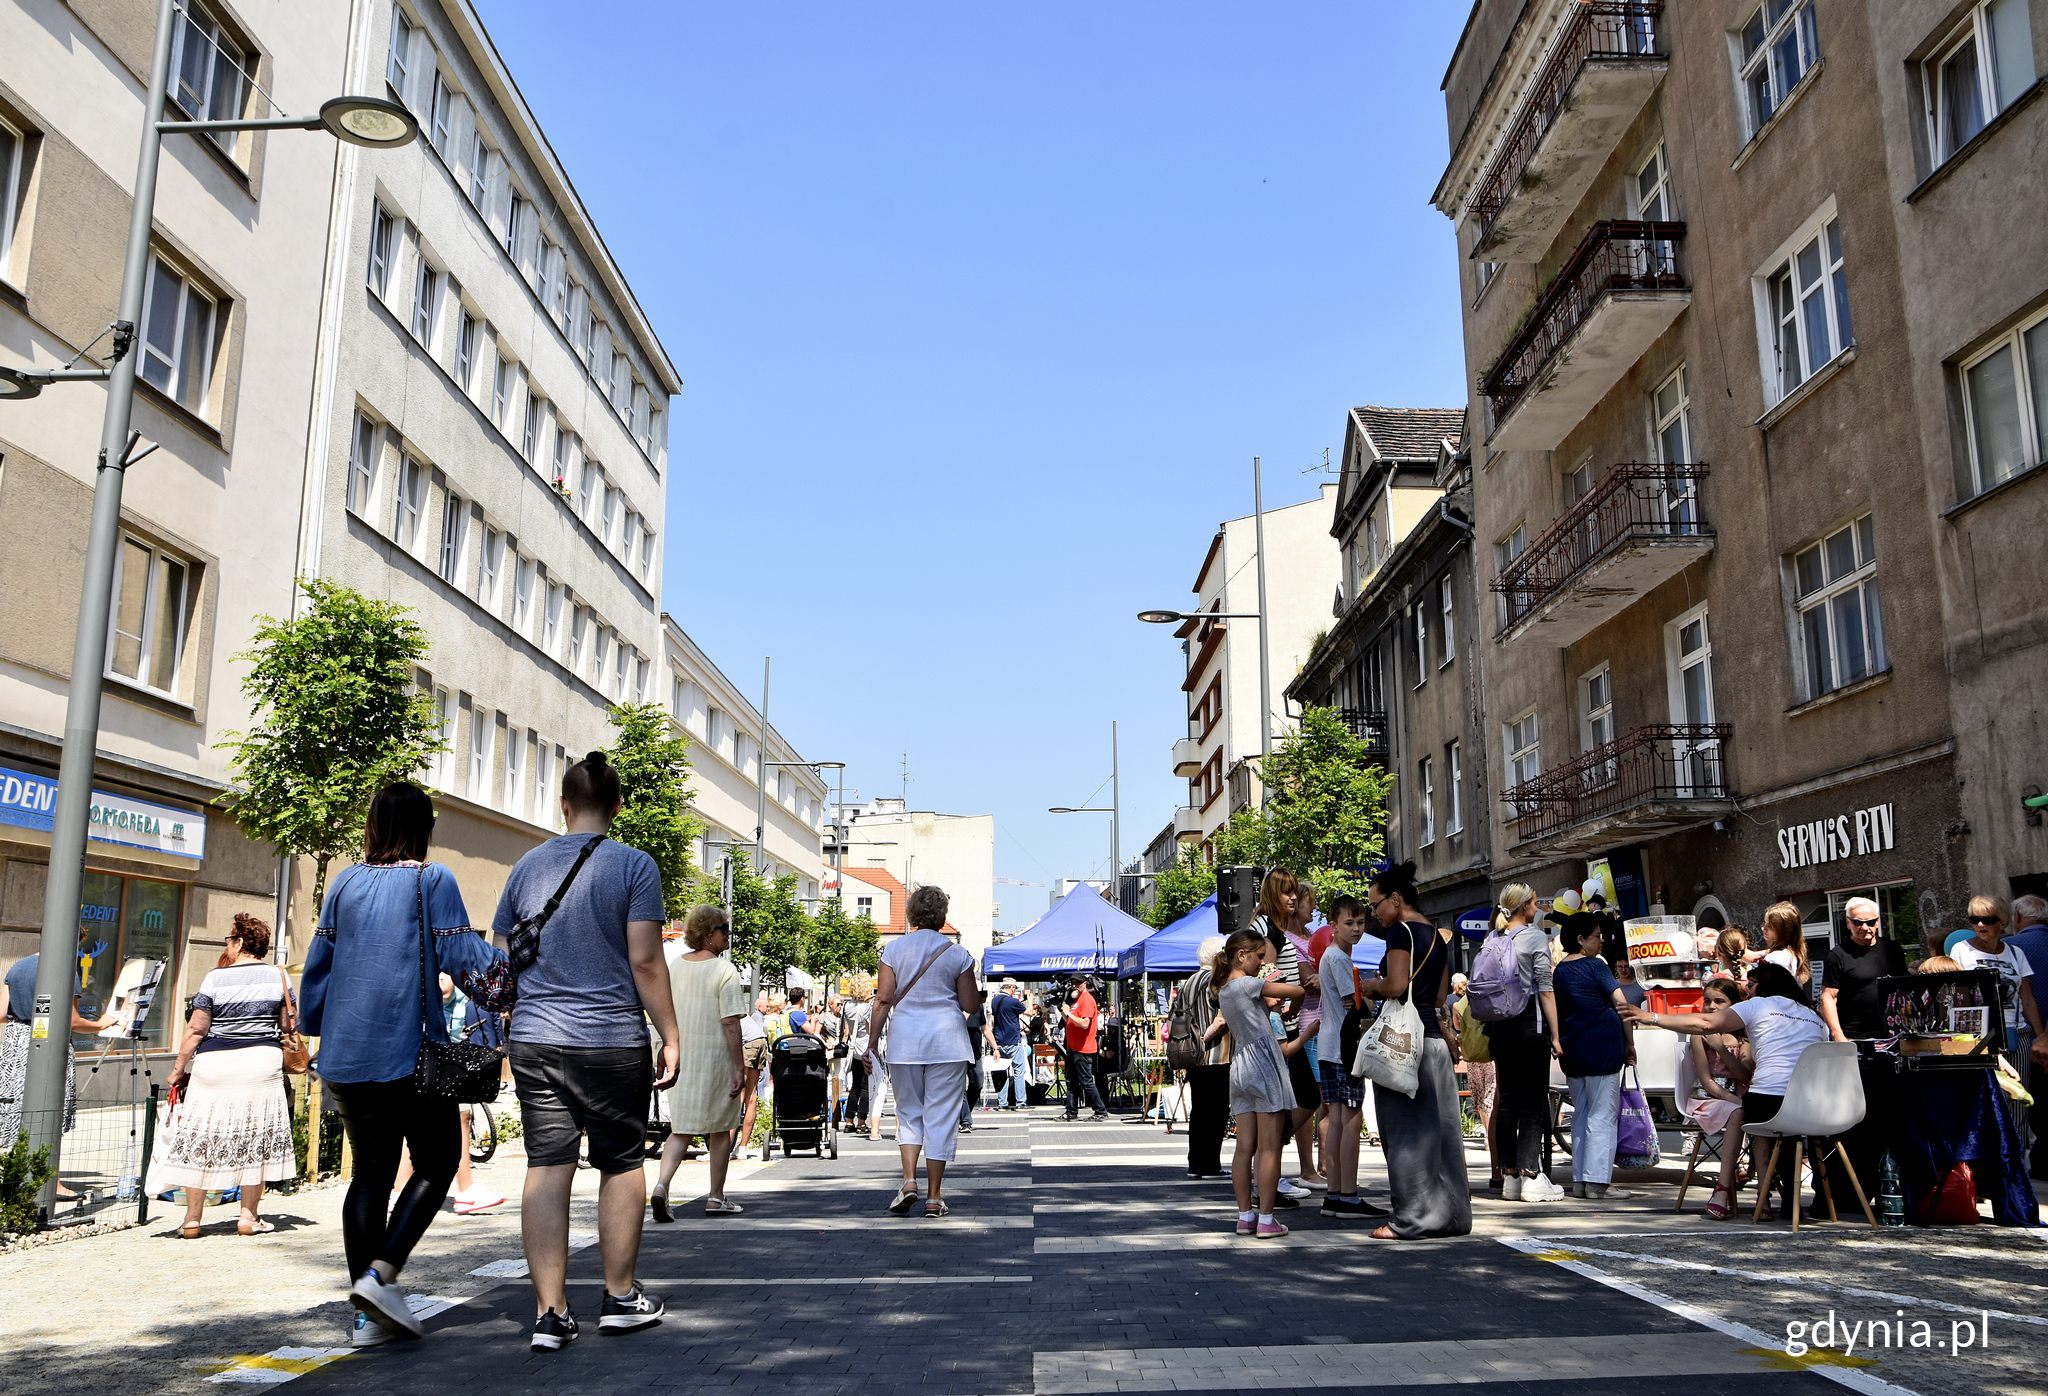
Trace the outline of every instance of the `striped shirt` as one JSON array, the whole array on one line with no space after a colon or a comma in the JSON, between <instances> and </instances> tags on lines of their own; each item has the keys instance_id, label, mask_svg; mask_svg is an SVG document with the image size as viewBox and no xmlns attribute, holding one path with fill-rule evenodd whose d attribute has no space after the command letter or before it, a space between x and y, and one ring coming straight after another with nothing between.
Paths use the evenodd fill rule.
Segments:
<instances>
[{"instance_id":1,"label":"striped shirt","mask_svg":"<svg viewBox=\"0 0 2048 1396\"><path fill-rule=\"evenodd\" d=\"M281 1035L280 1014L286 995L285 983L277 966L261 961L215 969L206 975L193 1002L193 1010L206 1010L212 1015L208 1035L198 1050L207 1051L279 1044Z\"/></svg>"}]
</instances>

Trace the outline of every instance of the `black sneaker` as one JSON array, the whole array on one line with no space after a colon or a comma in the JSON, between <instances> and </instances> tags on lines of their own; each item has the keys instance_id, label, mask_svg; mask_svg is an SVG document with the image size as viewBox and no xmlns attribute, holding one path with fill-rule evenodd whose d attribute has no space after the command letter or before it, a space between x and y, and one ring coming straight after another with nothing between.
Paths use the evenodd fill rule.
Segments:
<instances>
[{"instance_id":1,"label":"black sneaker","mask_svg":"<svg viewBox=\"0 0 2048 1396\"><path fill-rule=\"evenodd\" d=\"M1285 1194L1277 1194L1272 1201L1271 1210L1275 1211L1295 1209L1301 1205L1298 1200Z\"/></svg>"},{"instance_id":2,"label":"black sneaker","mask_svg":"<svg viewBox=\"0 0 2048 1396\"><path fill-rule=\"evenodd\" d=\"M1091 1120L1095 1122L1107 1121L1112 1117L1108 1111L1097 1111L1091 1116Z\"/></svg>"},{"instance_id":3,"label":"black sneaker","mask_svg":"<svg viewBox=\"0 0 2048 1396\"><path fill-rule=\"evenodd\" d=\"M557 1351L576 1340L581 1330L571 1312L558 1313L550 1307L536 1322L530 1340L530 1348L534 1351Z\"/></svg>"},{"instance_id":4,"label":"black sneaker","mask_svg":"<svg viewBox=\"0 0 2048 1396\"><path fill-rule=\"evenodd\" d=\"M1351 1219L1366 1218L1385 1218L1389 1212L1363 1199L1353 1202L1326 1197L1321 1206L1321 1215Z\"/></svg>"},{"instance_id":5,"label":"black sneaker","mask_svg":"<svg viewBox=\"0 0 2048 1396\"><path fill-rule=\"evenodd\" d=\"M629 1296L622 1300L605 1293L599 1321L599 1332L604 1335L614 1335L638 1330L660 1323L665 1314L665 1302L648 1295L636 1280Z\"/></svg>"}]
</instances>

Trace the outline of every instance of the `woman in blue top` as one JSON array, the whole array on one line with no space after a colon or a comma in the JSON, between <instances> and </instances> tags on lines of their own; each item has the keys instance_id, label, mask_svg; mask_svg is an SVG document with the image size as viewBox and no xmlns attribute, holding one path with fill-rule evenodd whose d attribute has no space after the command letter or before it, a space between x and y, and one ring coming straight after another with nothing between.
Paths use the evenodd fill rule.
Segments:
<instances>
[{"instance_id":1,"label":"woman in blue top","mask_svg":"<svg viewBox=\"0 0 2048 1396\"><path fill-rule=\"evenodd\" d=\"M1579 918L1567 933L1577 948L1558 962L1552 977L1562 1045L1561 1060L1573 1103L1571 1195L1595 1200L1628 1198L1629 1190L1610 1186L1616 1151L1622 1067L1635 1061L1631 1027L1626 1027L1616 1010L1628 1007L1628 1000L1601 953L1605 941L1600 924L1591 918Z\"/></svg>"},{"instance_id":2,"label":"woman in blue top","mask_svg":"<svg viewBox=\"0 0 2048 1396\"><path fill-rule=\"evenodd\" d=\"M437 992L422 996L444 970L468 992L477 993L477 977L506 957L474 931L452 872L425 859L435 817L429 797L415 785L399 782L378 791L368 811L364 861L345 870L328 890L302 977L302 1030L320 1038L318 1076L335 1097L353 1151L354 1171L342 1214L345 1247L357 1308L369 1320L399 1335L417 1338L423 1331L396 1283L396 1276L440 1208L458 1166L459 1113L453 1101L422 1096L414 1090L413 1075L424 1031L436 1041L449 1040ZM386 1217L402 1146L409 1149L413 1171ZM357 1330L374 1340L377 1332L359 1317Z\"/></svg>"}]
</instances>

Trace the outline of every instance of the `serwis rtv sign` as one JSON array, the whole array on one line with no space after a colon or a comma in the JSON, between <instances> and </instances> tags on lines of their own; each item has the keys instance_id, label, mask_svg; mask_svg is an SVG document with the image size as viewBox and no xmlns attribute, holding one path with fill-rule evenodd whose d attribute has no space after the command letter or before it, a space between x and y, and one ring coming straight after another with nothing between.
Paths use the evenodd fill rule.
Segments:
<instances>
[{"instance_id":1,"label":"serwis rtv sign","mask_svg":"<svg viewBox=\"0 0 2048 1396\"><path fill-rule=\"evenodd\" d=\"M1776 836L1781 869L1790 870L1893 849L1894 845L1894 805L1887 803L1838 816L1782 827Z\"/></svg>"}]
</instances>

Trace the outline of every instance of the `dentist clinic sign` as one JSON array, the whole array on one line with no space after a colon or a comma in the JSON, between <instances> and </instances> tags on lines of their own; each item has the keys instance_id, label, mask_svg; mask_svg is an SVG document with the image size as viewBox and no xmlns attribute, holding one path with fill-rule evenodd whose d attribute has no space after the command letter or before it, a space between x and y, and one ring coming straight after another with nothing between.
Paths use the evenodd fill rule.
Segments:
<instances>
[{"instance_id":1,"label":"dentist clinic sign","mask_svg":"<svg viewBox=\"0 0 2048 1396\"><path fill-rule=\"evenodd\" d=\"M204 814L94 790L88 817L88 839L93 842L154 850L200 861L204 856L206 825ZM9 767L0 767L0 824L50 832L58 782L53 778Z\"/></svg>"},{"instance_id":2,"label":"dentist clinic sign","mask_svg":"<svg viewBox=\"0 0 2048 1396\"><path fill-rule=\"evenodd\" d=\"M1890 850L1895 846L1894 804L1888 802L1848 813L1780 827L1776 839L1781 871L1802 868Z\"/></svg>"}]
</instances>

